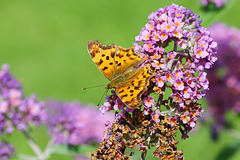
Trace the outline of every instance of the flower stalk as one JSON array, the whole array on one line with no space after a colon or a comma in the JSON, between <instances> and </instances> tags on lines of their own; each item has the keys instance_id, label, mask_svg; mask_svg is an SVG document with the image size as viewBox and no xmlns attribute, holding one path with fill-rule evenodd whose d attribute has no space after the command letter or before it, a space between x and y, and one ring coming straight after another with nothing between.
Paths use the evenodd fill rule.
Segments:
<instances>
[{"instance_id":1,"label":"flower stalk","mask_svg":"<svg viewBox=\"0 0 240 160\"><path fill-rule=\"evenodd\" d=\"M27 131L23 131L23 133L26 138L29 145L34 152L37 157L39 160L43 160L44 159L44 155L40 148L35 142L28 132Z\"/></svg>"}]
</instances>

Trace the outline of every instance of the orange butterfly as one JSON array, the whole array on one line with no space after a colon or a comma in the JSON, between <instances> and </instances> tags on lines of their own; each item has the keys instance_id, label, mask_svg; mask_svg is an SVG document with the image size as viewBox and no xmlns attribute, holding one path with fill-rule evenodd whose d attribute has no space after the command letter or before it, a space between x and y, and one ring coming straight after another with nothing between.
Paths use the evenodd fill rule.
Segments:
<instances>
[{"instance_id":1,"label":"orange butterfly","mask_svg":"<svg viewBox=\"0 0 240 160\"><path fill-rule=\"evenodd\" d=\"M134 47L129 48L131 49L126 49L120 46L116 46L115 44L105 46L101 44L96 40L88 42L88 50L94 62L97 66L104 76L110 80L106 88L107 89L115 88L116 92L118 96L122 101L125 105L132 109L136 109L143 104L141 97L142 94L146 91L149 84L149 80L153 75L148 66L144 66L139 68L139 65L143 63L144 59L138 54L134 52Z\"/></svg>"}]
</instances>

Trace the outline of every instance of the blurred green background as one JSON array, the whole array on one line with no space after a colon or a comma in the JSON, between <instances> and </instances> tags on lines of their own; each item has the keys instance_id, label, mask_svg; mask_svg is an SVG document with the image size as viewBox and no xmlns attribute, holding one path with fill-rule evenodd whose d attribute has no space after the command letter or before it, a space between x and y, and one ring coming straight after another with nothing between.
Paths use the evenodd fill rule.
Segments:
<instances>
[{"instance_id":1,"label":"blurred green background","mask_svg":"<svg viewBox=\"0 0 240 160\"><path fill-rule=\"evenodd\" d=\"M148 16L151 12L155 12L158 8L175 3L191 9L194 13L199 14L203 20L203 26L207 27L215 20L219 20L235 27L240 28L239 14L240 0L233 5L230 3L237 0L229 0L226 7L213 13L204 11L198 0L94 0L90 1L76 0L70 0L66 1L60 0L0 0L0 64L6 63L10 64L10 70L22 83L27 97L32 93L36 93L40 100L45 100L51 98L68 101L73 100L79 100L86 104L97 104L104 91L104 87L100 88L83 91L83 87L107 84L108 80L101 74L91 59L87 51L87 42L91 40L98 40L105 45L114 43L126 47L131 47L140 31L145 25L148 20ZM225 131L221 132L219 141L215 142L210 139L210 130L207 125L203 124L197 126L188 139L179 143L179 149L183 149L186 160L198 160L202 159L213 160L220 160L224 159L237 160L240 156L240 149L236 149L236 146L240 146L240 140L233 138ZM31 150L26 143L21 133L16 132L12 135L10 139L18 149L18 153L33 154ZM38 127L33 130L33 136L43 149L49 139L45 127ZM72 156L54 155L49 159L54 160L72 160ZM85 148L84 151L92 152L95 148ZM206 113L207 111L206 104L203 100L203 105ZM150 154L147 159L152 159Z\"/></svg>"}]
</instances>

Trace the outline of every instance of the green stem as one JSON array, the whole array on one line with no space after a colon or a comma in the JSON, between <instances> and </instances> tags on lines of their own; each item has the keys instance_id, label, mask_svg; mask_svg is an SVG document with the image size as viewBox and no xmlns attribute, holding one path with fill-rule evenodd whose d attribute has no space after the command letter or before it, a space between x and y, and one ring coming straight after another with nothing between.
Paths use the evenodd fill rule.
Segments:
<instances>
[{"instance_id":1,"label":"green stem","mask_svg":"<svg viewBox=\"0 0 240 160\"><path fill-rule=\"evenodd\" d=\"M162 91L163 93L159 95L159 97L157 101L156 108L158 108L160 110L161 105L163 97L165 92L166 84L164 84L163 88L162 86Z\"/></svg>"},{"instance_id":2,"label":"green stem","mask_svg":"<svg viewBox=\"0 0 240 160\"><path fill-rule=\"evenodd\" d=\"M144 153L143 151L141 155L141 160L145 160L146 159L147 151L147 149Z\"/></svg>"},{"instance_id":3,"label":"green stem","mask_svg":"<svg viewBox=\"0 0 240 160\"><path fill-rule=\"evenodd\" d=\"M23 131L24 136L27 138L27 141L29 145L36 155L38 159L43 160L44 156L41 150L38 145L37 145L33 139L29 134L27 131Z\"/></svg>"},{"instance_id":4,"label":"green stem","mask_svg":"<svg viewBox=\"0 0 240 160\"><path fill-rule=\"evenodd\" d=\"M46 147L45 148L43 155L44 155L44 159L46 159L50 156L52 147L53 147L54 142L54 138L52 137L49 141Z\"/></svg>"}]
</instances>

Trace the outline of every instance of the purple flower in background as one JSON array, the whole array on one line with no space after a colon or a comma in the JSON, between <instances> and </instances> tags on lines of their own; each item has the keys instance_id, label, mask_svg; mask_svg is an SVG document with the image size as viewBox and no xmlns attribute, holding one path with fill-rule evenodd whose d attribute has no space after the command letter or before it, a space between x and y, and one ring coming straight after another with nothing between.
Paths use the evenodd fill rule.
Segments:
<instances>
[{"instance_id":1,"label":"purple flower in background","mask_svg":"<svg viewBox=\"0 0 240 160\"><path fill-rule=\"evenodd\" d=\"M50 133L54 138L56 143L73 145L88 144L92 142L100 142L104 133L105 129L105 124L108 120L113 121L113 115L109 113L102 116L100 111L92 106L85 106L77 102L73 102L65 103L54 101L49 101L47 107L48 105L48 125Z\"/></svg>"},{"instance_id":2,"label":"purple flower in background","mask_svg":"<svg viewBox=\"0 0 240 160\"><path fill-rule=\"evenodd\" d=\"M208 75L208 77L210 84L210 90L207 92L206 97L209 103L209 109L211 114L209 116L214 118L215 122L214 126L212 127L213 131L213 138L216 139L217 137L217 133L222 129L225 124L226 126L225 113L228 111L232 111L238 114L240 114L240 71L240 30L233 27L229 27L221 23L217 23L212 25L209 29L215 41L217 41L219 49L218 52L218 60L216 64Z\"/></svg>"},{"instance_id":3,"label":"purple flower in background","mask_svg":"<svg viewBox=\"0 0 240 160\"><path fill-rule=\"evenodd\" d=\"M212 3L218 8L219 8L225 5L226 4L226 0L200 0L200 1L204 6L208 6L210 4L208 3Z\"/></svg>"},{"instance_id":4,"label":"purple flower in background","mask_svg":"<svg viewBox=\"0 0 240 160\"><path fill-rule=\"evenodd\" d=\"M0 159L2 160L6 160L10 159L16 150L12 145L12 144L4 142L0 142Z\"/></svg>"},{"instance_id":5,"label":"purple flower in background","mask_svg":"<svg viewBox=\"0 0 240 160\"><path fill-rule=\"evenodd\" d=\"M83 155L77 155L76 157L75 155L75 160L89 160L90 158Z\"/></svg>"},{"instance_id":6,"label":"purple flower in background","mask_svg":"<svg viewBox=\"0 0 240 160\"><path fill-rule=\"evenodd\" d=\"M13 132L14 128L16 128L21 131L26 130L28 125L31 124L38 125L44 121L45 121L46 117L46 112L45 107L43 102L37 102L36 97L33 93L30 97L25 98L22 89L21 85L16 78L14 78L8 69L8 65L4 64L3 66L2 64L2 69L0 72L0 134Z\"/></svg>"}]
</instances>

